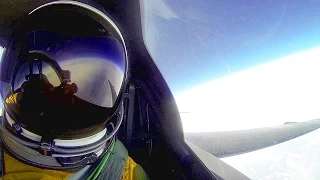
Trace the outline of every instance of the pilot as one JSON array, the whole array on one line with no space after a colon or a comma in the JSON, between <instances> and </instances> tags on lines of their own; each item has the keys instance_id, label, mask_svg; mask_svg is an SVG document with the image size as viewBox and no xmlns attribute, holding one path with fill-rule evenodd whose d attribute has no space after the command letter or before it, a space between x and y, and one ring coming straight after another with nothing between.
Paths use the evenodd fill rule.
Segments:
<instances>
[{"instance_id":1,"label":"pilot","mask_svg":"<svg viewBox=\"0 0 320 180\"><path fill-rule=\"evenodd\" d=\"M123 96L128 80L128 59L124 40L119 30L109 17L94 7L86 4L70 1L59 1L44 5L30 12L14 29L10 45L5 51L1 59L0 74L1 82L0 87L4 108L1 124L1 173L5 180L24 179L42 180L79 179L148 179L145 171L130 158L127 150L117 137L117 133L124 118L125 108L123 102Z\"/></svg>"}]
</instances>

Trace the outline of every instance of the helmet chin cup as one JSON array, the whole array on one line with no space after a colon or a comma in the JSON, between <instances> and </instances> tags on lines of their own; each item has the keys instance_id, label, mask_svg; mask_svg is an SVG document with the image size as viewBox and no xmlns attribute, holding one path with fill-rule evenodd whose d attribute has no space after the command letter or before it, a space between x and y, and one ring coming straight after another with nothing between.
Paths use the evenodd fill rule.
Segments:
<instances>
[{"instance_id":1,"label":"helmet chin cup","mask_svg":"<svg viewBox=\"0 0 320 180\"><path fill-rule=\"evenodd\" d=\"M2 118L2 121L0 125L0 128L3 133L3 141L8 150L21 160L29 164L35 165L41 167L56 169L69 169L76 168L90 164L94 163L110 146L115 139L116 134L119 129L123 119L124 111L123 103L121 101L121 104L117 111L116 116L117 116L115 124L111 123L106 126L105 132L103 136L99 139L93 142L88 142L88 144L82 144L81 146L76 142L84 141L84 139L76 140L62 140L56 139L50 142L41 141L41 137L36 138L34 136L31 140L26 140L30 134L28 135L28 131L22 127L15 124L12 119L11 120L9 116L5 111L5 118ZM4 125L4 123L8 123L10 128L11 126L14 130L17 125L20 128L20 131L16 131L19 135L11 133ZM92 137L88 137L88 139L92 139ZM70 146L62 146L68 144Z\"/></svg>"}]
</instances>

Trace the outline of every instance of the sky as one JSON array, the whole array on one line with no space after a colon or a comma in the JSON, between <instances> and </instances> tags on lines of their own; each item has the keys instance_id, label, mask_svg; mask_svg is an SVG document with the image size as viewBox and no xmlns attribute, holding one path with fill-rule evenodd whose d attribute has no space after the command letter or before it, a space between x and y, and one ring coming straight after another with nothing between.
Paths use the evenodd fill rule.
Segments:
<instances>
[{"instance_id":1,"label":"sky","mask_svg":"<svg viewBox=\"0 0 320 180\"><path fill-rule=\"evenodd\" d=\"M143 20L144 26L144 37L148 49L166 80L175 95L196 86L220 77L240 71L264 63L313 48L319 45L320 13L316 8L320 6L320 1L312 0L303 3L299 0L287 1L214 1L206 0L194 1L190 0L150 1L145 0L143 5L145 8Z\"/></svg>"}]
</instances>

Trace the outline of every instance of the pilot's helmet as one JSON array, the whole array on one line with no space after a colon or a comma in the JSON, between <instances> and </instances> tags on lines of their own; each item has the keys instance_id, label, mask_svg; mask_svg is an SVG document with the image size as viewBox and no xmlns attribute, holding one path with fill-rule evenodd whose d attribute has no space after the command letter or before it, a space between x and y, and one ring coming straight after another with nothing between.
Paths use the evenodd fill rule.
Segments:
<instances>
[{"instance_id":1,"label":"pilot's helmet","mask_svg":"<svg viewBox=\"0 0 320 180\"><path fill-rule=\"evenodd\" d=\"M94 7L83 3L62 3L57 2L39 7L28 14L14 29L10 45L3 53L0 70L1 80L1 92L4 108L1 126L4 144L11 153L21 160L30 164L57 169L74 168L93 163L108 147L112 143L123 118L123 108L122 99L127 79L127 58L124 40L119 30L111 19Z\"/></svg>"}]
</instances>

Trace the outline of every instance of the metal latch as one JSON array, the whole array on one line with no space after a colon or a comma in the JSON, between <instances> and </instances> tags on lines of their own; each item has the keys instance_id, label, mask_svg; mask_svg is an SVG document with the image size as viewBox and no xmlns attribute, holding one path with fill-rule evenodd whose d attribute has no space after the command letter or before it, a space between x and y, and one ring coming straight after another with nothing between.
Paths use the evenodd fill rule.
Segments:
<instances>
[{"instance_id":1,"label":"metal latch","mask_svg":"<svg viewBox=\"0 0 320 180\"><path fill-rule=\"evenodd\" d=\"M89 164L93 164L98 158L98 156L93 152L85 155L70 157L56 157L56 160L64 167L71 167L84 166Z\"/></svg>"},{"instance_id":2,"label":"metal latch","mask_svg":"<svg viewBox=\"0 0 320 180\"><path fill-rule=\"evenodd\" d=\"M13 125L12 123L12 126L14 130L17 134L21 134L22 132L22 128L21 127L18 123L14 123Z\"/></svg>"},{"instance_id":3,"label":"metal latch","mask_svg":"<svg viewBox=\"0 0 320 180\"><path fill-rule=\"evenodd\" d=\"M40 153L43 155L47 156L51 156L53 152L53 148L54 144L49 142L41 142L40 147Z\"/></svg>"}]
</instances>

